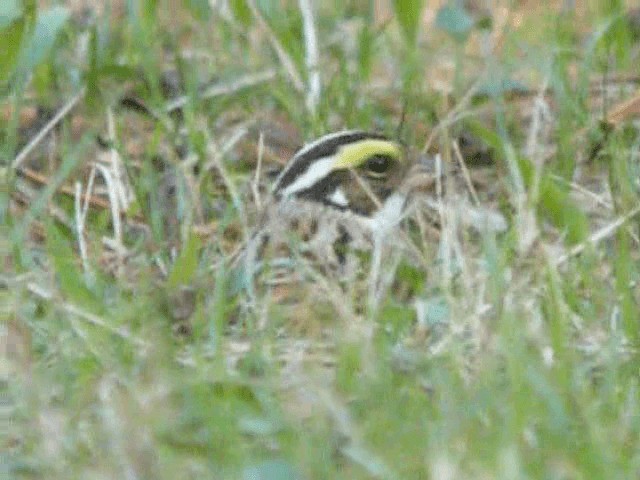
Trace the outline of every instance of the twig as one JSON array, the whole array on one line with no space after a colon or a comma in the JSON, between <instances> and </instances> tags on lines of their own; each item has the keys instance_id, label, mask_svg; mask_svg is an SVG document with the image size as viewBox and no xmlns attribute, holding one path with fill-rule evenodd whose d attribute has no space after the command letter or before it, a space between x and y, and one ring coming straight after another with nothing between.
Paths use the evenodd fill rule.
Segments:
<instances>
[{"instance_id":1,"label":"twig","mask_svg":"<svg viewBox=\"0 0 640 480\"><path fill-rule=\"evenodd\" d=\"M629 212L599 230L589 237L590 238L574 247L567 253L556 260L555 265L558 266L566 262L570 258L578 255L584 251L588 246L597 244L598 243L614 234L617 230L632 218L640 213L640 206L638 206Z\"/></svg>"},{"instance_id":2,"label":"twig","mask_svg":"<svg viewBox=\"0 0 640 480\"><path fill-rule=\"evenodd\" d=\"M38 133L21 151L15 158L12 164L12 168L15 169L24 161L31 152L43 139L77 104L83 97L86 91L84 87L65 104L56 114Z\"/></svg>"},{"instance_id":3,"label":"twig","mask_svg":"<svg viewBox=\"0 0 640 480\"><path fill-rule=\"evenodd\" d=\"M308 74L308 84L309 89L307 93L306 102L307 108L311 114L315 114L321 93L321 81L319 69L319 62L318 45L312 6L310 0L299 0L299 6L302 15L304 36L305 40L306 63Z\"/></svg>"}]
</instances>

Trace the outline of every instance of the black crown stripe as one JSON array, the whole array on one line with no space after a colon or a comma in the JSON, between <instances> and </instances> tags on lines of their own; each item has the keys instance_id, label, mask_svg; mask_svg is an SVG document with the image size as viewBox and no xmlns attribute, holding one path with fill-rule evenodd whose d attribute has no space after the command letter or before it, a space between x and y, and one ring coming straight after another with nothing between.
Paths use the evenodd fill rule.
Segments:
<instances>
[{"instance_id":1,"label":"black crown stripe","mask_svg":"<svg viewBox=\"0 0 640 480\"><path fill-rule=\"evenodd\" d=\"M328 138L324 141L320 140L313 148L303 147L293 156L288 165L277 180L274 189L274 193L276 194L290 185L309 168L312 163L317 159L334 155L341 146L367 139L372 139L387 140L387 137L381 134L361 131L350 131L340 135L327 135Z\"/></svg>"}]
</instances>

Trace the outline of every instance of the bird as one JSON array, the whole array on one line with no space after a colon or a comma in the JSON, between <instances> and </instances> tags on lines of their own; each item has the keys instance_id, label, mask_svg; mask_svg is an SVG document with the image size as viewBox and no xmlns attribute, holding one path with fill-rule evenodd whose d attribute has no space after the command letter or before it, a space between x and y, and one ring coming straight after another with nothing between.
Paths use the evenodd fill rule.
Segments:
<instances>
[{"instance_id":1,"label":"bird","mask_svg":"<svg viewBox=\"0 0 640 480\"><path fill-rule=\"evenodd\" d=\"M307 260L320 271L344 279L356 276L362 255L357 253L370 251L376 246L393 241L409 196L409 189L404 186L411 164L401 143L381 133L358 130L345 130L327 134L301 147L291 158L274 181L270 197L258 218L256 229L248 242L244 258L245 272L250 278L258 271L269 270L274 273L279 265L290 265L292 260Z\"/></svg>"}]
</instances>

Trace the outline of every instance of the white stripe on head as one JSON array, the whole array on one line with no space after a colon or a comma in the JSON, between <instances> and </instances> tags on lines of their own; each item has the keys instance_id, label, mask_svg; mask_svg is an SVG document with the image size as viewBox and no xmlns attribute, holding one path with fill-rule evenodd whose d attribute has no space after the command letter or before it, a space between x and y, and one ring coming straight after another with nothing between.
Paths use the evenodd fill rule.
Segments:
<instances>
[{"instance_id":1,"label":"white stripe on head","mask_svg":"<svg viewBox=\"0 0 640 480\"><path fill-rule=\"evenodd\" d=\"M360 130L343 130L343 131L331 133L321 137L310 143L305 145L299 150L298 150L278 176L274 183L274 188L276 188L287 173L292 168L296 165L296 160L318 146L322 143L328 141L344 136L351 135L363 132Z\"/></svg>"},{"instance_id":2,"label":"white stripe on head","mask_svg":"<svg viewBox=\"0 0 640 480\"><path fill-rule=\"evenodd\" d=\"M352 135L356 133L362 133L362 130L344 130L342 131L336 132L323 136L312 142L304 146L296 153L294 158L303 155L320 144L327 141L343 136Z\"/></svg>"},{"instance_id":3,"label":"white stripe on head","mask_svg":"<svg viewBox=\"0 0 640 480\"><path fill-rule=\"evenodd\" d=\"M315 184L318 180L327 176L333 170L333 166L335 159L334 155L318 159L303 173L296 178L297 179L281 191L283 198L308 188Z\"/></svg>"}]
</instances>

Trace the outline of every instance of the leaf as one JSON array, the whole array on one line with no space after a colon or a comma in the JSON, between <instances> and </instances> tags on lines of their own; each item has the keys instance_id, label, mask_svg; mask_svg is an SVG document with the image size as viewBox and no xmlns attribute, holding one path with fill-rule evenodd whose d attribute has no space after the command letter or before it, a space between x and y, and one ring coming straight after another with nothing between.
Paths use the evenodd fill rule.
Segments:
<instances>
[{"instance_id":1,"label":"leaf","mask_svg":"<svg viewBox=\"0 0 640 480\"><path fill-rule=\"evenodd\" d=\"M472 18L465 9L457 5L447 5L439 9L435 19L436 26L447 33L457 41L461 42L465 41L474 25L474 22Z\"/></svg>"},{"instance_id":2,"label":"leaf","mask_svg":"<svg viewBox=\"0 0 640 480\"><path fill-rule=\"evenodd\" d=\"M78 265L78 259L66 238L53 222L49 222L46 233L46 245L49 256L53 263L55 274L58 280L60 289L64 295L74 302L78 303L84 306L91 306L95 308L97 305L95 296L87 286L83 274Z\"/></svg>"},{"instance_id":3,"label":"leaf","mask_svg":"<svg viewBox=\"0 0 640 480\"><path fill-rule=\"evenodd\" d=\"M237 295L241 292L249 288L253 280L253 276L258 273L258 269L257 265L253 272L248 272L244 265L241 261L240 264L230 269L229 273L228 290L227 294L229 297L233 297Z\"/></svg>"},{"instance_id":4,"label":"leaf","mask_svg":"<svg viewBox=\"0 0 640 480\"><path fill-rule=\"evenodd\" d=\"M396 16L405 36L406 42L409 44L414 45L416 41L417 33L421 18L424 5L424 0L394 0L393 4Z\"/></svg>"},{"instance_id":5,"label":"leaf","mask_svg":"<svg viewBox=\"0 0 640 480\"><path fill-rule=\"evenodd\" d=\"M556 183L548 173L543 172L539 183L539 199L536 209L538 216L547 219L556 227L566 232L566 239L569 244L575 244L585 239L588 234L588 221L586 215L571 199L567 191ZM482 139L497 152L504 152L505 147L504 142L499 135L476 122L467 122L467 126L473 134ZM534 166L530 160L521 156L517 156L517 164L527 189L532 186L534 179Z\"/></svg>"},{"instance_id":6,"label":"leaf","mask_svg":"<svg viewBox=\"0 0 640 480\"><path fill-rule=\"evenodd\" d=\"M281 427L273 421L267 418L260 416L245 415L239 418L238 425L240 431L245 434L257 437L265 437L273 435L277 433L281 430Z\"/></svg>"},{"instance_id":7,"label":"leaf","mask_svg":"<svg viewBox=\"0 0 640 480\"><path fill-rule=\"evenodd\" d=\"M585 61L590 63L592 62L592 58L600 47L605 44L610 33L610 32L614 27L616 19L615 17L610 17L601 25L592 32L588 38L584 50L584 55Z\"/></svg>"},{"instance_id":8,"label":"leaf","mask_svg":"<svg viewBox=\"0 0 640 480\"><path fill-rule=\"evenodd\" d=\"M255 3L258 9L264 16L272 18L273 17L282 14L282 6L281 2L276 1L272 0L256 0Z\"/></svg>"},{"instance_id":9,"label":"leaf","mask_svg":"<svg viewBox=\"0 0 640 480\"><path fill-rule=\"evenodd\" d=\"M19 80L29 73L40 63L47 57L57 38L60 32L68 20L69 14L66 8L60 7L54 7L38 15L35 29L27 41L25 38L25 44L20 56L17 66Z\"/></svg>"},{"instance_id":10,"label":"leaf","mask_svg":"<svg viewBox=\"0 0 640 480\"><path fill-rule=\"evenodd\" d=\"M10 76L14 69L16 61L22 42L25 29L25 20L19 17L0 32L0 44L4 46L0 50L0 82L4 83Z\"/></svg>"},{"instance_id":11,"label":"leaf","mask_svg":"<svg viewBox=\"0 0 640 480\"><path fill-rule=\"evenodd\" d=\"M185 285L189 284L195 273L198 263L199 251L201 246L200 241L195 233L191 233L179 256L175 262L172 270L168 278L167 283L168 287L175 288L181 285Z\"/></svg>"},{"instance_id":12,"label":"leaf","mask_svg":"<svg viewBox=\"0 0 640 480\"><path fill-rule=\"evenodd\" d=\"M100 52L98 46L98 28L95 24L90 32L88 54L88 67L84 75L87 89L87 93L86 97L88 106L94 108L101 97L101 91L98 86L100 57Z\"/></svg>"},{"instance_id":13,"label":"leaf","mask_svg":"<svg viewBox=\"0 0 640 480\"><path fill-rule=\"evenodd\" d=\"M139 7L141 10L141 17L143 20L145 26L153 25L157 20L158 0L143 0L139 3Z\"/></svg>"},{"instance_id":14,"label":"leaf","mask_svg":"<svg viewBox=\"0 0 640 480\"><path fill-rule=\"evenodd\" d=\"M476 136L486 143L490 148L497 152L504 152L504 143L501 137L496 132L485 127L476 121L469 121L464 124L470 131L474 136Z\"/></svg>"},{"instance_id":15,"label":"leaf","mask_svg":"<svg viewBox=\"0 0 640 480\"><path fill-rule=\"evenodd\" d=\"M588 234L588 221L586 216L582 210L572 201L566 189L556 184L552 178L544 172L540 180L539 191L539 202L537 209L538 214L543 216L549 220L555 227L566 232L566 239L569 244L575 244L584 240ZM534 167L532 163L529 159L523 157L519 157L518 162L525 184L529 187L532 185L534 177Z\"/></svg>"},{"instance_id":16,"label":"leaf","mask_svg":"<svg viewBox=\"0 0 640 480\"><path fill-rule=\"evenodd\" d=\"M20 3L16 0L0 0L0 29L3 29L10 25L21 17L23 13L23 10Z\"/></svg>"},{"instance_id":17,"label":"leaf","mask_svg":"<svg viewBox=\"0 0 640 480\"><path fill-rule=\"evenodd\" d=\"M194 15L195 18L202 21L209 20L211 15L211 7L208 0L187 0L185 3L190 12Z\"/></svg>"},{"instance_id":18,"label":"leaf","mask_svg":"<svg viewBox=\"0 0 640 480\"><path fill-rule=\"evenodd\" d=\"M98 70L98 76L102 78L109 78L116 81L127 81L135 79L139 72L137 69L128 65L107 64L102 66Z\"/></svg>"},{"instance_id":19,"label":"leaf","mask_svg":"<svg viewBox=\"0 0 640 480\"><path fill-rule=\"evenodd\" d=\"M375 36L370 25L366 24L361 30L358 37L358 57L359 69L361 78L366 79L370 78L372 62L374 54L374 48Z\"/></svg>"},{"instance_id":20,"label":"leaf","mask_svg":"<svg viewBox=\"0 0 640 480\"><path fill-rule=\"evenodd\" d=\"M27 210L22 216L21 221L14 226L13 236L13 240L16 244L20 244L24 241L25 235L33 221L44 211L48 204L48 202L62 184L67 180L79 163L81 158L85 158L82 154L87 145L87 139L83 139L72 151L66 153L62 161L59 165L53 177L35 198L31 200Z\"/></svg>"},{"instance_id":21,"label":"leaf","mask_svg":"<svg viewBox=\"0 0 640 480\"><path fill-rule=\"evenodd\" d=\"M426 279L426 273L424 270L409 262L404 261L398 266L397 273L397 279L403 281L410 287L412 292L418 292L423 290Z\"/></svg>"},{"instance_id":22,"label":"leaf","mask_svg":"<svg viewBox=\"0 0 640 480\"><path fill-rule=\"evenodd\" d=\"M229 0L229 6L234 16L243 26L247 27L251 25L252 16L251 11L248 6L246 0Z\"/></svg>"},{"instance_id":23,"label":"leaf","mask_svg":"<svg viewBox=\"0 0 640 480\"><path fill-rule=\"evenodd\" d=\"M449 306L444 298L440 297L426 299L418 298L415 302L415 307L418 318L418 323L422 325L426 325L430 327L441 324L449 323L451 314Z\"/></svg>"},{"instance_id":24,"label":"leaf","mask_svg":"<svg viewBox=\"0 0 640 480\"><path fill-rule=\"evenodd\" d=\"M411 305L406 302L401 302L390 299L384 304L380 314L380 319L385 323L385 330L388 330L394 337L406 331L408 326L412 325L415 319L415 313Z\"/></svg>"},{"instance_id":25,"label":"leaf","mask_svg":"<svg viewBox=\"0 0 640 480\"><path fill-rule=\"evenodd\" d=\"M224 329L227 310L229 307L229 299L227 293L229 289L229 279L223 264L217 271L215 277L215 282L213 294L213 298L209 297L208 307L207 310L210 314L209 329L209 334L210 344L217 349L218 343L222 337Z\"/></svg>"},{"instance_id":26,"label":"leaf","mask_svg":"<svg viewBox=\"0 0 640 480\"><path fill-rule=\"evenodd\" d=\"M341 448L341 453L353 463L365 469L365 471L369 474L369 478L397 478L381 459L372 452L358 445L351 443Z\"/></svg>"},{"instance_id":27,"label":"leaf","mask_svg":"<svg viewBox=\"0 0 640 480\"><path fill-rule=\"evenodd\" d=\"M243 480L293 480L301 478L290 464L283 460L268 460L245 468L242 476Z\"/></svg>"},{"instance_id":28,"label":"leaf","mask_svg":"<svg viewBox=\"0 0 640 480\"><path fill-rule=\"evenodd\" d=\"M594 69L609 68L613 55L615 58L617 67L622 68L633 56L629 53L633 51L634 41L634 36L626 14L618 13L606 19L588 38L585 45L583 57L584 60L581 69L586 77L591 78Z\"/></svg>"},{"instance_id":29,"label":"leaf","mask_svg":"<svg viewBox=\"0 0 640 480\"><path fill-rule=\"evenodd\" d=\"M525 94L531 91L530 89L522 83L516 80L506 77L499 77L493 78L489 81L480 85L476 93L476 96L480 96L497 97L508 93L519 94Z\"/></svg>"}]
</instances>

